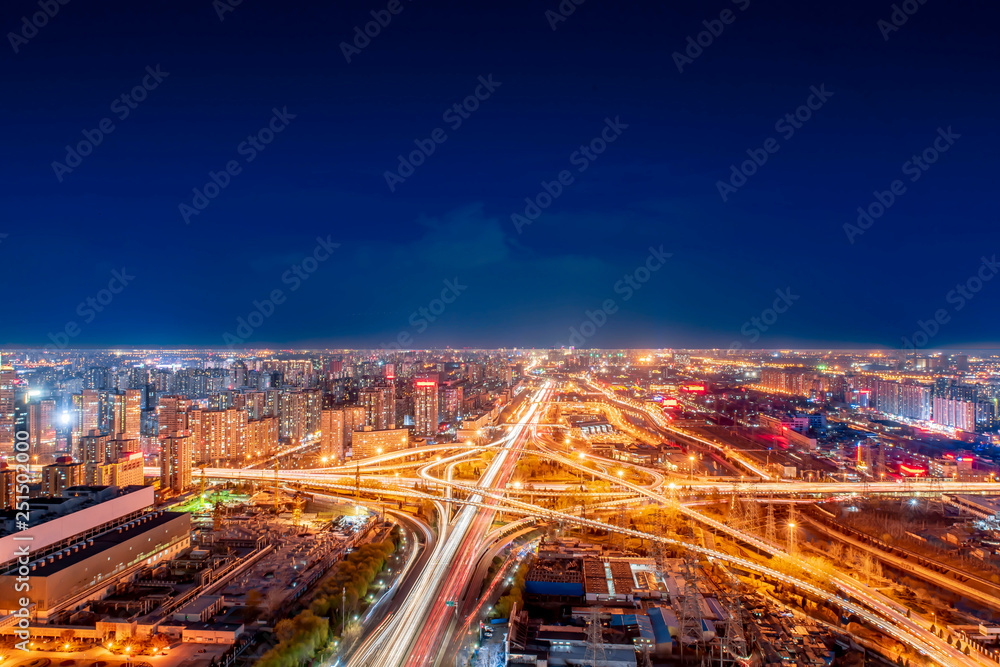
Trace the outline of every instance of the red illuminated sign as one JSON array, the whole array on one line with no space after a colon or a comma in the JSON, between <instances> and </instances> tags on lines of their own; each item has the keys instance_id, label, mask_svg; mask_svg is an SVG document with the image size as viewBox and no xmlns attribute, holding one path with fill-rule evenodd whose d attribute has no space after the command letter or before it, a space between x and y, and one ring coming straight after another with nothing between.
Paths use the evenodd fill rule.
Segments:
<instances>
[{"instance_id":1,"label":"red illuminated sign","mask_svg":"<svg viewBox=\"0 0 1000 667\"><path fill-rule=\"evenodd\" d=\"M926 468L918 467L912 467L904 464L900 464L900 472L904 474L908 474L918 476L927 472Z\"/></svg>"},{"instance_id":2,"label":"red illuminated sign","mask_svg":"<svg viewBox=\"0 0 1000 667\"><path fill-rule=\"evenodd\" d=\"M421 387L431 387L436 386L436 382L432 381L416 381L414 386Z\"/></svg>"}]
</instances>

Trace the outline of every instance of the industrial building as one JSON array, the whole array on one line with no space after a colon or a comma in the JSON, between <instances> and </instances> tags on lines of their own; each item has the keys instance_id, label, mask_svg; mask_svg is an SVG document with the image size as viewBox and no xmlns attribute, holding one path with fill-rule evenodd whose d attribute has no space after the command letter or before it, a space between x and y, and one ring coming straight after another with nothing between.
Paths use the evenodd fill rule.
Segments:
<instances>
[{"instance_id":1,"label":"industrial building","mask_svg":"<svg viewBox=\"0 0 1000 667\"><path fill-rule=\"evenodd\" d=\"M154 499L153 487L76 487L66 489L67 498L55 499L70 507L47 510L44 514L53 517L49 520L0 538L0 552L9 557L0 566L0 613L8 614L20 609L19 599L27 594L35 608L36 619L43 620L58 612L92 599L99 599L107 589L157 561L174 557L190 546L190 515L181 513L151 511ZM15 591L19 568L26 565L29 570L28 594ZM17 559L25 544L31 545L27 555Z\"/></svg>"}]
</instances>

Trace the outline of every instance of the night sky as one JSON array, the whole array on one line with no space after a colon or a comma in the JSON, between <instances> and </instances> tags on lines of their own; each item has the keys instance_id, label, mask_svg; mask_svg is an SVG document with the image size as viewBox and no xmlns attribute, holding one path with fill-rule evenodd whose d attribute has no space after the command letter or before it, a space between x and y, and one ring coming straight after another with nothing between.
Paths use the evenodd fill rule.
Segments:
<instances>
[{"instance_id":1,"label":"night sky","mask_svg":"<svg viewBox=\"0 0 1000 667\"><path fill-rule=\"evenodd\" d=\"M39 0L4 3L2 197L0 276L8 297L0 343L18 345L223 345L437 346L730 347L901 345L925 324L927 348L992 344L1000 290L992 258L1000 252L997 229L999 12L995 3L935 0L897 4L881 1L812 3L715 0L711 2L445 2L410 0L333 3L218 0L96 3L73 0L29 28ZM878 212L883 214L858 227L858 207ZM281 304L264 304L277 289Z\"/></svg>"}]
</instances>

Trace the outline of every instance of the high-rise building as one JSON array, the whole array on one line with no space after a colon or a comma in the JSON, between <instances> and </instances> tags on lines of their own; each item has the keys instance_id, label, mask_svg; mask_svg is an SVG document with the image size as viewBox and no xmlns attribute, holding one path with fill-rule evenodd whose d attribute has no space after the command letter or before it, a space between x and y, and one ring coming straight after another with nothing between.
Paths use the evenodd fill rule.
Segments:
<instances>
[{"instance_id":1,"label":"high-rise building","mask_svg":"<svg viewBox=\"0 0 1000 667\"><path fill-rule=\"evenodd\" d=\"M322 392L318 390L281 391L279 404L280 432L281 437L290 439L297 442L301 441L304 437L320 429L320 415L322 408Z\"/></svg>"},{"instance_id":2,"label":"high-rise building","mask_svg":"<svg viewBox=\"0 0 1000 667\"><path fill-rule=\"evenodd\" d=\"M450 422L454 422L460 419L462 414L463 396L463 387L459 386L453 387L443 387L440 392L440 401L439 412L442 420Z\"/></svg>"},{"instance_id":3,"label":"high-rise building","mask_svg":"<svg viewBox=\"0 0 1000 667\"><path fill-rule=\"evenodd\" d=\"M415 418L415 431L417 435L428 437L437 436L438 424L438 378L436 374L415 377L413 395Z\"/></svg>"},{"instance_id":4,"label":"high-rise building","mask_svg":"<svg viewBox=\"0 0 1000 667\"><path fill-rule=\"evenodd\" d=\"M51 399L43 399L38 402L32 402L28 404L28 420L32 447L41 462L50 461L54 458L56 450L56 433L54 420L56 407L55 401Z\"/></svg>"},{"instance_id":5,"label":"high-rise building","mask_svg":"<svg viewBox=\"0 0 1000 667\"><path fill-rule=\"evenodd\" d=\"M396 419L395 410L395 391L392 385L379 385L359 390L359 404L365 408L366 414L365 425L370 426L376 430L382 430L394 428Z\"/></svg>"},{"instance_id":6,"label":"high-rise building","mask_svg":"<svg viewBox=\"0 0 1000 667\"><path fill-rule=\"evenodd\" d=\"M42 480L41 491L44 496L58 496L67 488L84 484L84 464L67 461L44 466L42 470Z\"/></svg>"},{"instance_id":7,"label":"high-rise building","mask_svg":"<svg viewBox=\"0 0 1000 667\"><path fill-rule=\"evenodd\" d=\"M81 441L81 457L84 463L88 465L103 465L107 459L107 444L109 437L107 434L102 434L93 428L87 435L82 436Z\"/></svg>"},{"instance_id":8,"label":"high-rise building","mask_svg":"<svg viewBox=\"0 0 1000 667\"><path fill-rule=\"evenodd\" d=\"M366 417L366 411L364 407L360 406L345 406L343 409L343 427L344 431L343 444L345 446L351 444L353 440L353 433L361 428L365 425Z\"/></svg>"},{"instance_id":9,"label":"high-rise building","mask_svg":"<svg viewBox=\"0 0 1000 667\"><path fill-rule=\"evenodd\" d=\"M169 489L175 494L185 493L191 487L192 479L192 436L167 436L162 440L160 461L161 465L160 488L165 491Z\"/></svg>"},{"instance_id":10,"label":"high-rise building","mask_svg":"<svg viewBox=\"0 0 1000 667\"><path fill-rule=\"evenodd\" d=\"M320 456L330 460L343 461L344 457L344 411L339 409L324 409L321 414L321 437Z\"/></svg>"},{"instance_id":11,"label":"high-rise building","mask_svg":"<svg viewBox=\"0 0 1000 667\"><path fill-rule=\"evenodd\" d=\"M10 366L0 365L0 451L6 454L10 451L14 443L14 430L15 394L14 385L16 378L16 371Z\"/></svg>"},{"instance_id":12,"label":"high-rise building","mask_svg":"<svg viewBox=\"0 0 1000 667\"><path fill-rule=\"evenodd\" d=\"M274 417L266 417L261 419L252 419L247 422L247 428L246 445L248 458L252 458L271 455L278 450L279 442L278 418Z\"/></svg>"},{"instance_id":13,"label":"high-rise building","mask_svg":"<svg viewBox=\"0 0 1000 667\"><path fill-rule=\"evenodd\" d=\"M2 463L0 471L0 510L12 510L16 508L16 472L14 468L8 467L8 463Z\"/></svg>"},{"instance_id":14,"label":"high-rise building","mask_svg":"<svg viewBox=\"0 0 1000 667\"><path fill-rule=\"evenodd\" d=\"M109 396L110 418L109 429L111 434L116 438L122 436L125 432L125 394L116 393Z\"/></svg>"},{"instance_id":15,"label":"high-rise building","mask_svg":"<svg viewBox=\"0 0 1000 667\"><path fill-rule=\"evenodd\" d=\"M81 393L80 433L88 435L91 431L99 429L100 421L100 391L91 389L83 389Z\"/></svg>"},{"instance_id":16,"label":"high-rise building","mask_svg":"<svg viewBox=\"0 0 1000 667\"><path fill-rule=\"evenodd\" d=\"M124 412L124 416L123 431L125 439L139 439L141 435L141 420L142 390L138 389L130 389L125 391L123 404Z\"/></svg>"},{"instance_id":17,"label":"high-rise building","mask_svg":"<svg viewBox=\"0 0 1000 667\"><path fill-rule=\"evenodd\" d=\"M191 401L180 396L173 395L160 397L157 412L159 437L166 437L175 435L180 432L188 430L187 411L191 405Z\"/></svg>"},{"instance_id":18,"label":"high-rise building","mask_svg":"<svg viewBox=\"0 0 1000 667\"><path fill-rule=\"evenodd\" d=\"M108 463L116 461L127 454L141 451L140 440L128 439L108 439L105 443L105 452L104 463Z\"/></svg>"}]
</instances>

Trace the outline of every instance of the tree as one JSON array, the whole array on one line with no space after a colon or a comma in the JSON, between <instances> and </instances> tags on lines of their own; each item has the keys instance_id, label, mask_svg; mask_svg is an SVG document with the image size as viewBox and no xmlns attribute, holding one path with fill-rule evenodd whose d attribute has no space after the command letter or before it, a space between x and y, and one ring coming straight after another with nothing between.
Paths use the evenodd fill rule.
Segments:
<instances>
[{"instance_id":1,"label":"tree","mask_svg":"<svg viewBox=\"0 0 1000 667\"><path fill-rule=\"evenodd\" d=\"M70 644L74 641L75 637L75 631L71 629L64 629L60 634L60 638L64 644Z\"/></svg>"}]
</instances>

